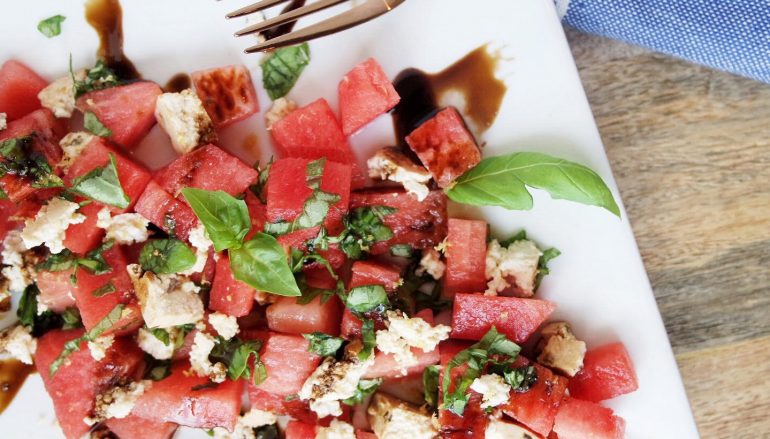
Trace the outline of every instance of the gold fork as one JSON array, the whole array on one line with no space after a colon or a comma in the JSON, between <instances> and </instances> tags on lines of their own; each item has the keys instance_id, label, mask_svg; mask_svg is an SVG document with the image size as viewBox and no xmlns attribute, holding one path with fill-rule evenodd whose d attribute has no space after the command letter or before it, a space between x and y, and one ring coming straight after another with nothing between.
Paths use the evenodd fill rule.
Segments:
<instances>
[{"instance_id":1,"label":"gold fork","mask_svg":"<svg viewBox=\"0 0 770 439\"><path fill-rule=\"evenodd\" d=\"M258 52L300 43L344 30L363 23L391 11L406 0L368 0L363 3L347 11L307 27L269 39L246 49L246 53ZM294 22L300 18L347 1L349 0L320 0L295 9L283 12L275 17L247 27L235 33L235 37L261 32ZM259 12L289 0L262 0L262 1L227 14L227 18L239 17Z\"/></svg>"}]
</instances>

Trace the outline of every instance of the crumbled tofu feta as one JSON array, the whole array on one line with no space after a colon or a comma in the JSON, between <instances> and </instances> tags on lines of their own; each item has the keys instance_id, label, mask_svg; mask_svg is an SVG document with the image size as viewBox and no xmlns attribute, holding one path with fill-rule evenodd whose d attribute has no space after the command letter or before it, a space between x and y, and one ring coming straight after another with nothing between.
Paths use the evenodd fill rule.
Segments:
<instances>
[{"instance_id":1,"label":"crumbled tofu feta","mask_svg":"<svg viewBox=\"0 0 770 439\"><path fill-rule=\"evenodd\" d=\"M250 411L240 416L232 432L230 432L220 426L213 429L213 437L216 439L257 439L253 429L268 425L277 424L277 419L276 415L270 412L264 411L254 408L253 407Z\"/></svg>"},{"instance_id":2,"label":"crumbled tofu feta","mask_svg":"<svg viewBox=\"0 0 770 439\"><path fill-rule=\"evenodd\" d=\"M142 327L137 334L137 343L142 350L156 359L160 360L164 360L172 358L175 348L176 339L179 335L178 329L174 327L165 329L169 335L169 343L166 344L153 335L152 331Z\"/></svg>"},{"instance_id":3,"label":"crumbled tofu feta","mask_svg":"<svg viewBox=\"0 0 770 439\"><path fill-rule=\"evenodd\" d=\"M429 415L410 405L395 398L376 392L367 411L369 421L374 432L378 439L435 439L439 434Z\"/></svg>"},{"instance_id":4,"label":"crumbled tofu feta","mask_svg":"<svg viewBox=\"0 0 770 439\"><path fill-rule=\"evenodd\" d=\"M62 169L68 169L80 155L88 144L96 137L88 132L79 131L81 132L72 132L67 134L60 140L59 144L63 152L63 156L61 161L56 165Z\"/></svg>"},{"instance_id":5,"label":"crumbled tofu feta","mask_svg":"<svg viewBox=\"0 0 770 439\"><path fill-rule=\"evenodd\" d=\"M335 418L330 423L329 427L322 427L318 428L315 439L356 439L356 436L354 428L351 424L341 421Z\"/></svg>"},{"instance_id":6,"label":"crumbled tofu feta","mask_svg":"<svg viewBox=\"0 0 770 439\"><path fill-rule=\"evenodd\" d=\"M157 97L155 112L157 121L170 137L173 147L178 153L183 154L190 152L199 146L217 141L213 123L197 94L190 89L186 89L179 93L164 93Z\"/></svg>"},{"instance_id":7,"label":"crumbled tofu feta","mask_svg":"<svg viewBox=\"0 0 770 439\"><path fill-rule=\"evenodd\" d=\"M204 270L209 254L209 249L213 246L213 242L209 238L204 225L199 223L198 225L189 232L188 239L190 243L195 249L196 262L192 267L179 273L183 275L190 275L201 272Z\"/></svg>"},{"instance_id":8,"label":"crumbled tofu feta","mask_svg":"<svg viewBox=\"0 0 770 439\"><path fill-rule=\"evenodd\" d=\"M542 253L532 241L526 240L515 241L506 248L501 246L497 240L492 240L488 246L486 257L486 275L488 282L487 295L495 295L510 286L509 281L512 277L515 281L515 285L524 295L529 296L534 294L535 281L538 271L538 264Z\"/></svg>"},{"instance_id":9,"label":"crumbled tofu feta","mask_svg":"<svg viewBox=\"0 0 770 439\"><path fill-rule=\"evenodd\" d=\"M52 254L57 254L64 250L63 242L67 228L72 224L79 224L85 221L86 217L76 212L80 206L76 203L56 197L53 198L39 210L34 219L30 219L26 220L24 229L21 233L21 237L26 247L31 248L44 244L47 246Z\"/></svg>"},{"instance_id":10,"label":"crumbled tofu feta","mask_svg":"<svg viewBox=\"0 0 770 439\"><path fill-rule=\"evenodd\" d=\"M428 273L432 277L437 280L443 277L446 267L444 263L441 259L440 253L436 249L430 248L423 251L419 266L415 272L418 276L422 276L424 273Z\"/></svg>"},{"instance_id":11,"label":"crumbled tofu feta","mask_svg":"<svg viewBox=\"0 0 770 439\"><path fill-rule=\"evenodd\" d=\"M374 354L364 361L358 359L358 353L363 349L361 342L353 342L347 346L344 356L340 361L330 357L325 358L321 364L307 379L298 394L300 399L310 401L310 407L320 418L328 416L340 416L342 413L340 401L351 397L355 394L359 381L366 371L374 362Z\"/></svg>"},{"instance_id":12,"label":"crumbled tofu feta","mask_svg":"<svg viewBox=\"0 0 770 439\"><path fill-rule=\"evenodd\" d=\"M236 318L220 312L214 312L209 315L208 320L211 325L217 333L225 339L228 340L234 337L239 331L239 327Z\"/></svg>"},{"instance_id":13,"label":"crumbled tofu feta","mask_svg":"<svg viewBox=\"0 0 770 439\"><path fill-rule=\"evenodd\" d=\"M132 263L126 268L132 280L136 294L139 300L144 320L147 326L152 328L156 327L165 328L198 322L203 318L204 312L203 304L199 295L200 288L186 277L177 275L157 275L151 272L142 272L141 266Z\"/></svg>"},{"instance_id":14,"label":"crumbled tofu feta","mask_svg":"<svg viewBox=\"0 0 770 439\"><path fill-rule=\"evenodd\" d=\"M0 112L0 131L7 129L7 114L3 112Z\"/></svg>"},{"instance_id":15,"label":"crumbled tofu feta","mask_svg":"<svg viewBox=\"0 0 770 439\"><path fill-rule=\"evenodd\" d=\"M101 336L87 343L91 356L95 361L100 361L105 358L107 350L113 344L114 340L114 335L109 335L107 336Z\"/></svg>"},{"instance_id":16,"label":"crumbled tofu feta","mask_svg":"<svg viewBox=\"0 0 770 439\"><path fill-rule=\"evenodd\" d=\"M37 340L32 337L30 329L20 324L14 326L0 331L0 352L5 352L25 364L33 364L33 359L37 346Z\"/></svg>"},{"instance_id":17,"label":"crumbled tofu feta","mask_svg":"<svg viewBox=\"0 0 770 439\"><path fill-rule=\"evenodd\" d=\"M194 341L189 354L192 369L198 376L207 377L213 382L220 383L224 381L226 377L227 369L225 365L219 362L212 364L208 357L216 344L216 340L211 336L202 331L195 333Z\"/></svg>"},{"instance_id":18,"label":"crumbled tofu feta","mask_svg":"<svg viewBox=\"0 0 770 439\"><path fill-rule=\"evenodd\" d=\"M432 177L429 171L423 167L415 163L395 147L386 147L379 151L367 161L370 177L401 183L406 191L413 194L419 201L423 201L430 193L427 183L431 180Z\"/></svg>"},{"instance_id":19,"label":"crumbled tofu feta","mask_svg":"<svg viewBox=\"0 0 770 439\"><path fill-rule=\"evenodd\" d=\"M484 409L498 406L508 401L511 389L511 386L507 384L501 376L494 374L487 374L475 379L471 384L470 389L481 394L482 398L481 408Z\"/></svg>"},{"instance_id":20,"label":"crumbled tofu feta","mask_svg":"<svg viewBox=\"0 0 770 439\"><path fill-rule=\"evenodd\" d=\"M127 213L111 216L110 212L108 208L104 208L97 213L97 226L106 230L106 239L110 239L120 244L126 244L140 243L145 241L149 238L149 233L147 227L149 222L145 217L140 214L134 213Z\"/></svg>"},{"instance_id":21,"label":"crumbled tofu feta","mask_svg":"<svg viewBox=\"0 0 770 439\"><path fill-rule=\"evenodd\" d=\"M408 367L416 364L416 358L410 348L418 348L426 352L432 352L441 341L448 339L451 328L445 325L432 326L420 317L409 318L399 312L390 311L386 312L388 329L376 331L376 343L379 350L385 353L393 354L398 364L402 367L401 372L405 375Z\"/></svg>"},{"instance_id":22,"label":"crumbled tofu feta","mask_svg":"<svg viewBox=\"0 0 770 439\"><path fill-rule=\"evenodd\" d=\"M33 253L28 251L18 230L12 230L7 233L3 241L3 249L1 253L3 267L1 271L4 281L1 286L0 291L7 293L11 292L20 293L24 291L26 287L33 283L34 273L35 275L34 267L37 262L37 258Z\"/></svg>"},{"instance_id":23,"label":"crumbled tofu feta","mask_svg":"<svg viewBox=\"0 0 770 439\"><path fill-rule=\"evenodd\" d=\"M269 131L273 125L281 120L297 108L297 104L293 101L284 97L274 100L273 104L265 115L266 127Z\"/></svg>"},{"instance_id":24,"label":"crumbled tofu feta","mask_svg":"<svg viewBox=\"0 0 770 439\"><path fill-rule=\"evenodd\" d=\"M537 359L539 363L556 370L569 377L573 377L583 368L583 362L586 351L586 343L577 339L566 322L553 322L546 325L541 332L542 338L539 347L541 352Z\"/></svg>"},{"instance_id":25,"label":"crumbled tofu feta","mask_svg":"<svg viewBox=\"0 0 770 439\"><path fill-rule=\"evenodd\" d=\"M146 380L132 382L125 386L116 386L97 396L92 416L84 418L84 421L88 426L112 418L124 418L129 415L139 397L152 386L152 381Z\"/></svg>"},{"instance_id":26,"label":"crumbled tofu feta","mask_svg":"<svg viewBox=\"0 0 770 439\"><path fill-rule=\"evenodd\" d=\"M74 91L74 85L72 76L68 75L54 81L39 92L38 97L42 106L52 111L57 118L70 118L76 106L76 101ZM77 74L80 79L86 75L84 71L79 71Z\"/></svg>"},{"instance_id":27,"label":"crumbled tofu feta","mask_svg":"<svg viewBox=\"0 0 770 439\"><path fill-rule=\"evenodd\" d=\"M541 437L518 425L500 420L492 418L489 423L485 431L485 439L538 439Z\"/></svg>"}]
</instances>

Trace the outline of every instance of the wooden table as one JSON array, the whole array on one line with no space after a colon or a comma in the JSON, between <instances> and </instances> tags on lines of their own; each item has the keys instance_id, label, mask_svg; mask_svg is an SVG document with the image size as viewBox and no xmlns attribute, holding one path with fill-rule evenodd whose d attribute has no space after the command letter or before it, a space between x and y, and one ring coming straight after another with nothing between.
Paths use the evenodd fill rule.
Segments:
<instances>
[{"instance_id":1,"label":"wooden table","mask_svg":"<svg viewBox=\"0 0 770 439\"><path fill-rule=\"evenodd\" d=\"M616 177L676 356L702 438L770 438L770 86L609 40L568 30L568 39Z\"/></svg>"}]
</instances>

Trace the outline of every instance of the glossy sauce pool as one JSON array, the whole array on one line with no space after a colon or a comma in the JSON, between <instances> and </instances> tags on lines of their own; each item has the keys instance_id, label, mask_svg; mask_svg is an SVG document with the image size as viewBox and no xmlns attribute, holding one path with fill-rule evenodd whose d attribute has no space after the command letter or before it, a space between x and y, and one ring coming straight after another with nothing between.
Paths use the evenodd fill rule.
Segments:
<instances>
[{"instance_id":1,"label":"glossy sauce pool","mask_svg":"<svg viewBox=\"0 0 770 439\"><path fill-rule=\"evenodd\" d=\"M17 360L9 359L0 361L0 413L2 413L9 405L18 391L21 387L29 374L35 371L35 367L31 365L27 365Z\"/></svg>"}]
</instances>

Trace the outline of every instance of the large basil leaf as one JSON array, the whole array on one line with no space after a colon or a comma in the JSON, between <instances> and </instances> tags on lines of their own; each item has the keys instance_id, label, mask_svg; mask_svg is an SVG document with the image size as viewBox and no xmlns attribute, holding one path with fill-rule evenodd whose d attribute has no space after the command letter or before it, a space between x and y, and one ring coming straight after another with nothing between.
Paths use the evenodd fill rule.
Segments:
<instances>
[{"instance_id":1,"label":"large basil leaf","mask_svg":"<svg viewBox=\"0 0 770 439\"><path fill-rule=\"evenodd\" d=\"M205 228L214 245L216 251L238 248L242 245L242 241L251 228L251 223L247 206L244 201L235 198L223 191L210 191L192 188L184 188L181 192Z\"/></svg>"},{"instance_id":2,"label":"large basil leaf","mask_svg":"<svg viewBox=\"0 0 770 439\"><path fill-rule=\"evenodd\" d=\"M74 180L70 191L104 204L124 209L128 207L131 200L124 191L118 176L116 161L114 154L109 154L109 163L103 167L97 168Z\"/></svg>"},{"instance_id":3,"label":"large basil leaf","mask_svg":"<svg viewBox=\"0 0 770 439\"><path fill-rule=\"evenodd\" d=\"M177 273L191 268L196 263L196 254L183 242L176 239L159 239L150 241L142 248L139 258L139 262L143 269L147 271L151 271L158 274L168 274Z\"/></svg>"},{"instance_id":4,"label":"large basil leaf","mask_svg":"<svg viewBox=\"0 0 770 439\"><path fill-rule=\"evenodd\" d=\"M301 73L308 64L310 60L310 52L308 43L304 43L299 45L281 48L277 49L263 61L261 65L262 69L263 85L269 96L273 100L283 97L291 90L299 78Z\"/></svg>"},{"instance_id":5,"label":"large basil leaf","mask_svg":"<svg viewBox=\"0 0 770 439\"><path fill-rule=\"evenodd\" d=\"M301 292L287 261L287 256L283 248L273 236L263 233L257 233L252 239L244 243L242 247L235 249L231 249L229 253L231 268L235 278L250 285L258 290L283 296L301 296Z\"/></svg>"}]
</instances>

